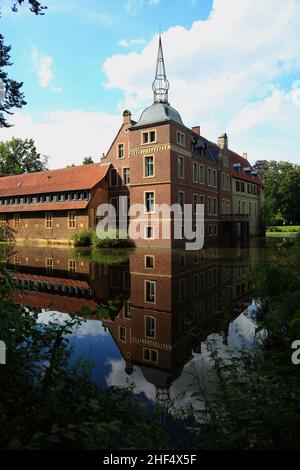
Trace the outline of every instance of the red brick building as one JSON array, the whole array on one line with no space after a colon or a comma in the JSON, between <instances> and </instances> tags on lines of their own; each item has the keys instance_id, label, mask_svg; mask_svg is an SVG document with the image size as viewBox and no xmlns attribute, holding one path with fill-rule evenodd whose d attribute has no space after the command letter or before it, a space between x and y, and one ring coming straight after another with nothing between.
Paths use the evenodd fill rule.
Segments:
<instances>
[{"instance_id":1,"label":"red brick building","mask_svg":"<svg viewBox=\"0 0 300 470\"><path fill-rule=\"evenodd\" d=\"M3 177L0 178L0 224L10 226L15 232L16 240L30 240L52 242L69 242L73 234L84 229L95 228L95 209L102 203L107 201L107 176L110 165L102 165L97 164L68 167L63 169Z\"/></svg>"},{"instance_id":2,"label":"red brick building","mask_svg":"<svg viewBox=\"0 0 300 470\"><path fill-rule=\"evenodd\" d=\"M217 144L210 142L201 135L199 126L188 128L183 122L179 113L169 104L168 97L169 83L166 77L161 40L160 38L155 79L153 83L154 103L144 110L138 122L132 120L130 111L124 111L122 124L107 154L99 164L74 167L38 173L0 178L0 224L10 224L16 231L16 239L29 239L68 242L75 231L95 227L95 210L102 202L111 202L119 210L120 196L127 196L130 208L139 203L142 209L139 219L140 235L134 238L136 245L149 246L182 247L186 240L175 240L174 223L174 214L159 212L158 207L164 204L170 207L175 204L192 206L191 222L193 231L196 227L195 212L197 204L204 204L204 243L217 241L232 236L247 238L249 234L257 235L261 234L263 189L260 178L247 161L229 149L227 134L220 136ZM242 187L237 180L245 180L249 183L243 196L255 200L245 202L236 197L236 192ZM162 227L168 231L168 237L162 237ZM130 221L136 221L136 214L131 214Z\"/></svg>"},{"instance_id":3,"label":"red brick building","mask_svg":"<svg viewBox=\"0 0 300 470\"><path fill-rule=\"evenodd\" d=\"M165 218L155 210L160 204L192 204L194 209L196 203L205 205L205 242L219 240L227 233L232 234L236 225L240 220L233 207L232 196L232 181L234 170L230 156L231 152L228 148L228 140L226 134L220 137L216 145L201 136L199 125L190 129L184 125L180 115L168 102L168 93L169 85L166 76L160 39L155 83L153 83L154 103L144 110L138 122L132 120L130 111L126 110L123 114L123 122L116 137L103 161L111 163L109 183L109 200L117 207L119 195L126 195L132 204L143 204L145 208L142 216L144 228L141 236L135 243L144 246L182 246L182 241L174 240L173 222L172 218ZM167 239L162 239L161 223L169 224L171 236ZM252 178L261 186L259 179L253 175ZM240 221L247 219L241 214Z\"/></svg>"}]
</instances>

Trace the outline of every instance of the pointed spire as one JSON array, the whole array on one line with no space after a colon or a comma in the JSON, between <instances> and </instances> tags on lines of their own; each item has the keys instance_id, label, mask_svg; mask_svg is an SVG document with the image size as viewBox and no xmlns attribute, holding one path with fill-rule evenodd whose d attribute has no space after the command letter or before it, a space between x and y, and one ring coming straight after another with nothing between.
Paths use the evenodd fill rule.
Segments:
<instances>
[{"instance_id":1,"label":"pointed spire","mask_svg":"<svg viewBox=\"0 0 300 470\"><path fill-rule=\"evenodd\" d=\"M169 83L166 77L166 74L164 60L163 51L162 47L161 34L159 34L159 41L157 61L155 79L152 85L152 87L154 94L154 103L160 103L160 102L169 104L168 101L168 97Z\"/></svg>"}]
</instances>

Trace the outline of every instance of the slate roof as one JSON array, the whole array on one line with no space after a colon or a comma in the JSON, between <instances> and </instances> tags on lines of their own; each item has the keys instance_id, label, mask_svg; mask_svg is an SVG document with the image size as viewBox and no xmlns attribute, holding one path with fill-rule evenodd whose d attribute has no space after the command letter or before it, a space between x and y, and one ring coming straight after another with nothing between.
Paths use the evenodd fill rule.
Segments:
<instances>
[{"instance_id":1,"label":"slate roof","mask_svg":"<svg viewBox=\"0 0 300 470\"><path fill-rule=\"evenodd\" d=\"M152 125L159 123L172 121L184 126L183 122L179 113L172 107L166 103L154 103L149 107L144 110L138 122L132 126L133 130L135 128Z\"/></svg>"}]
</instances>

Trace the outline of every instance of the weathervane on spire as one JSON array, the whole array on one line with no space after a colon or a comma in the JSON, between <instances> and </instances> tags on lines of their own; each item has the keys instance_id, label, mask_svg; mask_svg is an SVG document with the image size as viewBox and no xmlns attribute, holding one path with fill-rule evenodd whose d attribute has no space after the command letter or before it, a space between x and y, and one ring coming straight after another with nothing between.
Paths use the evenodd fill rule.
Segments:
<instances>
[{"instance_id":1,"label":"weathervane on spire","mask_svg":"<svg viewBox=\"0 0 300 470\"><path fill-rule=\"evenodd\" d=\"M164 60L162 45L161 36L161 31L159 34L159 42L157 62L155 79L152 85L152 87L154 94L154 103L165 103L169 104L168 101L168 97L169 83L166 77L166 74Z\"/></svg>"}]
</instances>

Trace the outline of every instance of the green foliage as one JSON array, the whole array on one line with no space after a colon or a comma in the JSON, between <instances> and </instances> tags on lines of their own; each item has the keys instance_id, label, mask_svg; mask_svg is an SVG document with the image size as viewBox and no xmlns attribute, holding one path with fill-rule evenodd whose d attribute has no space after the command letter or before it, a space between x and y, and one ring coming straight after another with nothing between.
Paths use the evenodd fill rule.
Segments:
<instances>
[{"instance_id":1,"label":"green foliage","mask_svg":"<svg viewBox=\"0 0 300 470\"><path fill-rule=\"evenodd\" d=\"M7 121L7 115L12 115L11 109L16 108L20 108L26 104L24 99L24 95L21 90L23 83L14 80L8 77L8 73L4 71L4 68L13 65L10 61L10 54L11 47L4 44L4 37L0 33L0 86L1 84L1 80L4 85L5 89L4 99L0 99L0 127L10 127Z\"/></svg>"},{"instance_id":2,"label":"green foliage","mask_svg":"<svg viewBox=\"0 0 300 470\"><path fill-rule=\"evenodd\" d=\"M92 158L93 157L87 156L89 157L85 157L83 160L83 165L87 165L95 163L94 162Z\"/></svg>"},{"instance_id":3,"label":"green foliage","mask_svg":"<svg viewBox=\"0 0 300 470\"><path fill-rule=\"evenodd\" d=\"M199 448L212 449L259 449L300 448L299 428L300 424L300 378L290 360L290 352L284 356L273 351L265 351L263 355L260 349L232 354L226 360L218 353L214 345L209 345L210 359L212 364L211 379L213 386L207 387L199 383L193 396L206 405L199 411L195 411L196 418L207 423L207 431L205 437L199 443Z\"/></svg>"},{"instance_id":4,"label":"green foliage","mask_svg":"<svg viewBox=\"0 0 300 470\"><path fill-rule=\"evenodd\" d=\"M8 449L161 449L168 445L168 438L160 423L148 414L138 402L130 390L112 388L105 391L100 389L90 380L90 368L82 360L70 366L69 334L84 320L78 316L63 322L53 321L46 325L38 325L37 320L37 313L30 313L24 308L14 304L0 299L0 322L1 340L6 342L7 350L7 364L0 366L0 380L5 386L0 388L0 448Z\"/></svg>"},{"instance_id":5,"label":"green foliage","mask_svg":"<svg viewBox=\"0 0 300 470\"><path fill-rule=\"evenodd\" d=\"M72 242L73 240L75 246L90 246L92 243L92 231L88 230L83 230L78 233L73 234L72 238Z\"/></svg>"},{"instance_id":6,"label":"green foliage","mask_svg":"<svg viewBox=\"0 0 300 470\"><path fill-rule=\"evenodd\" d=\"M13 138L9 141L5 142L0 142L0 174L5 175L10 175L34 172L42 171L47 169L48 157L40 155L37 151L33 139L27 139L23 140L18 138Z\"/></svg>"},{"instance_id":7,"label":"green foliage","mask_svg":"<svg viewBox=\"0 0 300 470\"><path fill-rule=\"evenodd\" d=\"M290 225L286 226L272 226L267 228L267 232L271 232L286 233L296 233L300 232L300 226L295 226Z\"/></svg>"},{"instance_id":8,"label":"green foliage","mask_svg":"<svg viewBox=\"0 0 300 470\"><path fill-rule=\"evenodd\" d=\"M118 229L115 230L111 229L100 231L99 237L95 231L89 230L84 230L72 236L72 239L76 247L77 246L88 246L92 245L96 248L115 248L132 247L133 245L127 234L122 232Z\"/></svg>"},{"instance_id":9,"label":"green foliage","mask_svg":"<svg viewBox=\"0 0 300 470\"><path fill-rule=\"evenodd\" d=\"M82 249L73 249L72 256L76 259L81 259L86 261L91 262L97 263L105 265L113 265L120 264L128 262L129 254L127 251L122 251L114 249L115 250L107 249L99 249L92 247L94 248Z\"/></svg>"},{"instance_id":10,"label":"green foliage","mask_svg":"<svg viewBox=\"0 0 300 470\"><path fill-rule=\"evenodd\" d=\"M27 0L28 2L29 8L30 6L29 10L37 15L44 15L44 10L48 9L47 8L47 6L43 6L38 0ZM12 3L12 11L17 12L18 10L18 5L22 5L26 0L13 0Z\"/></svg>"},{"instance_id":11,"label":"green foliage","mask_svg":"<svg viewBox=\"0 0 300 470\"><path fill-rule=\"evenodd\" d=\"M127 233L123 232L118 229L109 229L107 230L103 230L99 232L93 232L92 237L92 242L94 247L101 248L124 247L132 247L133 243L128 237Z\"/></svg>"},{"instance_id":12,"label":"green foliage","mask_svg":"<svg viewBox=\"0 0 300 470\"><path fill-rule=\"evenodd\" d=\"M265 193L265 217L267 225L280 225L284 222L291 224L300 224L300 166L292 163L271 161L269 163L268 170L264 171Z\"/></svg>"},{"instance_id":13,"label":"green foliage","mask_svg":"<svg viewBox=\"0 0 300 470\"><path fill-rule=\"evenodd\" d=\"M12 114L12 109L16 108L19 109L27 104L24 98L24 95L21 90L23 84L22 82L18 82L8 77L8 75L4 70L4 68L13 65L10 61L10 54L11 46L4 45L4 37L0 33L0 86L3 82L5 89L5 95L4 99L0 99L0 127L11 127L7 120L8 116ZM42 5L38 0L28 0L29 10L38 15L43 15L44 11L47 7ZM11 6L12 11L17 12L18 10L18 5L22 5L26 0L13 0ZM0 8L0 18L1 16L1 6Z\"/></svg>"}]
</instances>

